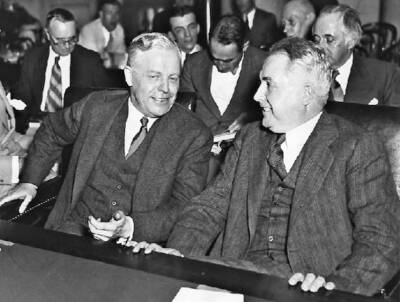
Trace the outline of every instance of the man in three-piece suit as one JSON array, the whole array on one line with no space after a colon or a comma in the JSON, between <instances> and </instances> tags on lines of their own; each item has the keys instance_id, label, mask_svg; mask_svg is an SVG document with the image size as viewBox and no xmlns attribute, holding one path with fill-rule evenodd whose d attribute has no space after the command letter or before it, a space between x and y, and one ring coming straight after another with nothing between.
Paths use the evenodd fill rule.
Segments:
<instances>
[{"instance_id":1,"label":"man in three-piece suit","mask_svg":"<svg viewBox=\"0 0 400 302\"><path fill-rule=\"evenodd\" d=\"M65 90L70 86L106 87L109 81L99 55L76 44L78 40L76 29L76 23L73 15L67 10L58 8L48 12L45 31L49 43L31 50L25 57L18 82L15 88L12 92L14 98L22 100L27 104L26 113L22 122L25 124L27 119L38 117L43 112L54 111L61 108L66 107L71 104L64 104L63 97ZM58 68L61 79L56 90L60 94L56 106L49 106L49 96L51 88L53 66L57 60Z\"/></svg>"},{"instance_id":2,"label":"man in three-piece suit","mask_svg":"<svg viewBox=\"0 0 400 302\"><path fill-rule=\"evenodd\" d=\"M311 42L298 38L288 38L274 45L260 73L262 83L255 97L263 109L263 121L250 124L242 129L229 151L221 171L216 180L189 204L182 212L169 238L166 250L154 245L130 243L136 251L141 248L177 254L176 249L188 256L205 256L220 257L237 266L288 278L291 285L301 282L301 290L314 292L323 287L329 290L334 288L369 295L379 290L399 269L400 240L398 231L400 227L400 204L384 146L375 135L339 117L327 113L322 109L326 103L331 80L331 72L323 51Z\"/></svg>"},{"instance_id":3,"label":"man in three-piece suit","mask_svg":"<svg viewBox=\"0 0 400 302\"><path fill-rule=\"evenodd\" d=\"M257 8L255 5L255 0L234 0L233 7L234 5L234 9L243 20L247 24L249 32L248 31L249 37L250 45L260 48L264 50L268 50L271 46L274 43L280 38L279 36L280 32L277 26L276 18L274 14Z\"/></svg>"},{"instance_id":4,"label":"man in three-piece suit","mask_svg":"<svg viewBox=\"0 0 400 302\"><path fill-rule=\"evenodd\" d=\"M180 211L194 195L200 194L205 185L212 141L210 132L204 124L187 109L174 102L178 91L180 71L180 56L178 47L164 35L157 33L139 35L133 40L129 49L129 58L125 73L127 84L131 87L130 94L124 90L96 92L68 108L47 116L38 131L27 158L20 184L0 201L0 205L13 199L24 199L20 209L22 213L36 193L36 189L65 145L74 143L69 168L55 205L45 226L51 229L84 236L88 231L97 239L103 240L135 238L160 242L166 241Z\"/></svg>"},{"instance_id":5,"label":"man in three-piece suit","mask_svg":"<svg viewBox=\"0 0 400 302\"><path fill-rule=\"evenodd\" d=\"M209 50L204 50L188 56L183 67L180 91L187 92L195 92L197 96L196 113L212 131L214 135L225 131L230 128L236 128L236 125L255 120L261 117L261 112L258 105L251 101L259 84L258 72L267 53L248 45L245 26L241 19L235 16L228 15L221 18L212 31L210 37Z\"/></svg>"},{"instance_id":6,"label":"man in three-piece suit","mask_svg":"<svg viewBox=\"0 0 400 302\"><path fill-rule=\"evenodd\" d=\"M357 11L346 5L339 5L335 6L329 6L322 10L313 27L313 39L318 44L326 51L329 60L336 76L331 92L331 100L374 105L400 106L400 72L397 66L393 64L369 58L361 57L353 52L354 48L358 43L362 35L361 22Z\"/></svg>"}]
</instances>

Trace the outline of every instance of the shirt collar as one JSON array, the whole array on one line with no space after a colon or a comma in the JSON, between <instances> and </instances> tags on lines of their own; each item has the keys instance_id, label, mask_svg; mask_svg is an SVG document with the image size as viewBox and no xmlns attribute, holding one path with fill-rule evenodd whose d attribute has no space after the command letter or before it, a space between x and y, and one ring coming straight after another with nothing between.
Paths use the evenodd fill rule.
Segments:
<instances>
[{"instance_id":1,"label":"shirt collar","mask_svg":"<svg viewBox=\"0 0 400 302\"><path fill-rule=\"evenodd\" d=\"M55 52L54 51L51 46L50 44L49 47L49 59L52 61L54 61L57 56L61 57L60 58L60 62L65 62L69 60L70 60L71 54L69 54L65 56L61 56Z\"/></svg>"},{"instance_id":2,"label":"shirt collar","mask_svg":"<svg viewBox=\"0 0 400 302\"><path fill-rule=\"evenodd\" d=\"M336 78L336 80L340 85L344 93L346 92L347 85L353 62L353 54L351 54L351 55L347 61L340 67L338 68L339 74Z\"/></svg>"},{"instance_id":3,"label":"shirt collar","mask_svg":"<svg viewBox=\"0 0 400 302\"><path fill-rule=\"evenodd\" d=\"M131 100L131 98L129 98L128 101L128 120L134 119L139 116L140 116L139 120L144 116L133 104ZM151 128L154 123L158 118L148 117L146 118L148 119L147 130L148 130Z\"/></svg>"},{"instance_id":4,"label":"shirt collar","mask_svg":"<svg viewBox=\"0 0 400 302\"><path fill-rule=\"evenodd\" d=\"M256 10L254 7L248 14L247 12L247 18L250 29L251 28L253 27L254 18Z\"/></svg>"},{"instance_id":5,"label":"shirt collar","mask_svg":"<svg viewBox=\"0 0 400 302\"><path fill-rule=\"evenodd\" d=\"M321 112L306 122L287 132L286 135L286 139L284 143L281 145L286 145L287 149L299 148L300 149L303 147L309 136L310 136L322 114L322 112Z\"/></svg>"}]
</instances>

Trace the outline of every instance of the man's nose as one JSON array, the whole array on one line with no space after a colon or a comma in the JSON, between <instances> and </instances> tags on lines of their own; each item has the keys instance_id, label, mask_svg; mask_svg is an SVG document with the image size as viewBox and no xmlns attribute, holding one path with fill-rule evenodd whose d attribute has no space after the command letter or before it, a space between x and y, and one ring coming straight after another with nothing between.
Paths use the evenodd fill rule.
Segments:
<instances>
[{"instance_id":1,"label":"man's nose","mask_svg":"<svg viewBox=\"0 0 400 302\"><path fill-rule=\"evenodd\" d=\"M163 92L164 93L169 93L169 88L170 90L169 83L168 79L161 79L161 81L159 85L159 90Z\"/></svg>"},{"instance_id":2,"label":"man's nose","mask_svg":"<svg viewBox=\"0 0 400 302\"><path fill-rule=\"evenodd\" d=\"M253 98L256 102L261 103L266 100L267 89L266 84L262 83L261 83Z\"/></svg>"}]
</instances>

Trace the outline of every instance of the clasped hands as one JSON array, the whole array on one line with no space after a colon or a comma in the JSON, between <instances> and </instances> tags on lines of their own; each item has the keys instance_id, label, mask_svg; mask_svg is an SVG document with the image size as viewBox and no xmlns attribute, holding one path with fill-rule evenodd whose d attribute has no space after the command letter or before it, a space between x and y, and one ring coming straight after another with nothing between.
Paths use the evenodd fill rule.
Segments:
<instances>
[{"instance_id":1,"label":"clasped hands","mask_svg":"<svg viewBox=\"0 0 400 302\"><path fill-rule=\"evenodd\" d=\"M288 281L289 285L294 286L301 282L300 288L303 291L317 292L319 289L324 288L327 290L332 290L336 287L333 282L327 282L324 277L316 275L312 273L302 274L304 273L295 273L290 277ZM172 255L176 256L185 257L178 250L170 248L164 248L157 244L153 243L150 244L144 241L143 242L129 241L125 246L129 247L133 247L133 253L138 253L142 250L144 250L144 254L149 254L154 251L155 252L163 253Z\"/></svg>"}]
</instances>

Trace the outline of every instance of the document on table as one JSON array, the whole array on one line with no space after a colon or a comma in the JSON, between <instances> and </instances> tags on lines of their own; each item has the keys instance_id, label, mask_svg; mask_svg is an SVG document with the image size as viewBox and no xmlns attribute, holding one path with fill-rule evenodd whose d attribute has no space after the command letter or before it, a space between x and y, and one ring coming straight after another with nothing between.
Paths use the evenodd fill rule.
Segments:
<instances>
[{"instance_id":1,"label":"document on table","mask_svg":"<svg viewBox=\"0 0 400 302\"><path fill-rule=\"evenodd\" d=\"M172 302L188 302L186 301L195 302L243 302L245 297L241 294L235 294L223 291L206 290L202 289L197 289L182 287L178 292Z\"/></svg>"}]
</instances>

